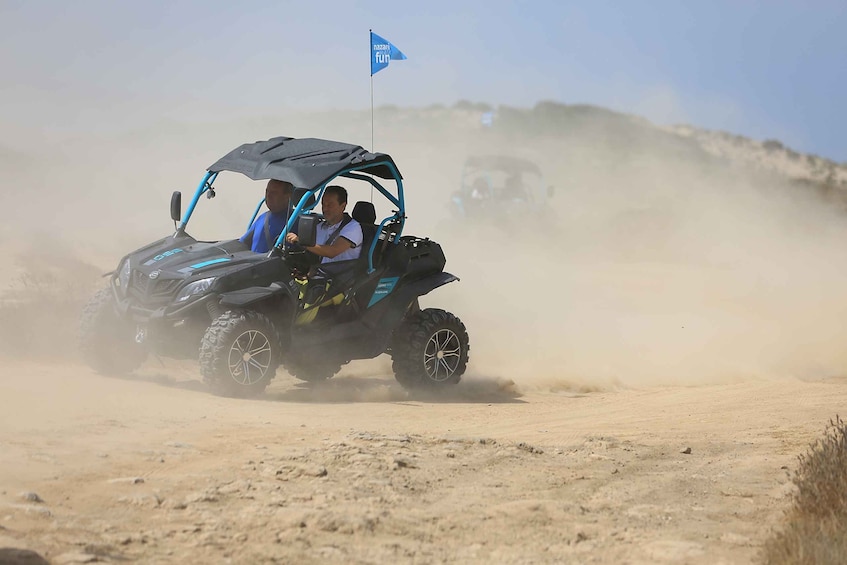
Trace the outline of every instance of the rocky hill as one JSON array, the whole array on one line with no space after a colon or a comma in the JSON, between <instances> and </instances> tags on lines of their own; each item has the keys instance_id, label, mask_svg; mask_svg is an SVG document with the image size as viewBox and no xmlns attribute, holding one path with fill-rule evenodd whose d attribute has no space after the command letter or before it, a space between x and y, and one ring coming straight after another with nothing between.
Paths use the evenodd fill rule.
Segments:
<instances>
[{"instance_id":1,"label":"rocky hill","mask_svg":"<svg viewBox=\"0 0 847 565\"><path fill-rule=\"evenodd\" d=\"M847 164L833 161L816 155L799 153L783 145L780 141L772 139L761 141L725 132L700 129L686 125L677 125L666 129L677 135L695 140L703 149L713 155L760 170L776 173L798 182L816 186L826 191L838 192L847 190Z\"/></svg>"},{"instance_id":2,"label":"rocky hill","mask_svg":"<svg viewBox=\"0 0 847 565\"><path fill-rule=\"evenodd\" d=\"M629 150L636 152L663 150L693 156L700 151L737 167L747 167L758 171L776 174L791 180L819 186L828 190L847 191L847 163L839 163L820 156L798 152L774 139L760 141L727 132L708 130L689 125L658 126L643 118L588 105L569 105L552 102L541 102L531 109L519 109L506 107L494 108L484 104L459 103L452 111L464 116L453 123L471 123L476 119L479 128L486 128L482 123L485 113L493 116L492 129L499 128L513 134L558 135L562 137L577 137L589 143L603 142L610 149L630 145Z\"/></svg>"}]
</instances>

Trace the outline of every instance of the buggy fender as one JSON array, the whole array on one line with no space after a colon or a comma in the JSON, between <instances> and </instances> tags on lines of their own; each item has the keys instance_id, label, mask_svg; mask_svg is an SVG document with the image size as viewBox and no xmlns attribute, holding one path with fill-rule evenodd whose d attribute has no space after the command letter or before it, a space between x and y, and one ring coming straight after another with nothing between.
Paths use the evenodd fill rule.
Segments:
<instances>
[{"instance_id":1,"label":"buggy fender","mask_svg":"<svg viewBox=\"0 0 847 565\"><path fill-rule=\"evenodd\" d=\"M244 307L249 306L280 295L290 298L296 301L293 290L287 285L281 285L277 283L273 283L268 286L256 286L225 293L221 294L221 306Z\"/></svg>"},{"instance_id":2,"label":"buggy fender","mask_svg":"<svg viewBox=\"0 0 847 565\"><path fill-rule=\"evenodd\" d=\"M401 286L390 295L390 305L384 316L381 325L387 328L391 328L391 331L399 325L405 316L409 307L418 297L426 294L433 290L450 282L459 281L458 277L446 272L440 272L410 282Z\"/></svg>"},{"instance_id":3,"label":"buggy fender","mask_svg":"<svg viewBox=\"0 0 847 565\"><path fill-rule=\"evenodd\" d=\"M394 301L408 305L412 300L448 283L460 280L456 276L446 272L439 272L439 273L415 280L403 285L395 292Z\"/></svg>"}]
</instances>

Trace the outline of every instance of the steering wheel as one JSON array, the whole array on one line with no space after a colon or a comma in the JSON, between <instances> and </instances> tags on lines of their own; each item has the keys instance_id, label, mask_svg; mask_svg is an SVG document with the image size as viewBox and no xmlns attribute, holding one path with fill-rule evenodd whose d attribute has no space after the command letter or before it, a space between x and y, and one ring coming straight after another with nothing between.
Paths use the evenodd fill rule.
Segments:
<instances>
[{"instance_id":1,"label":"steering wheel","mask_svg":"<svg viewBox=\"0 0 847 565\"><path fill-rule=\"evenodd\" d=\"M291 244L285 243L281 249L281 253L283 260L290 270L293 276L307 276L313 266L320 262L320 257L310 252L298 244Z\"/></svg>"}]
</instances>

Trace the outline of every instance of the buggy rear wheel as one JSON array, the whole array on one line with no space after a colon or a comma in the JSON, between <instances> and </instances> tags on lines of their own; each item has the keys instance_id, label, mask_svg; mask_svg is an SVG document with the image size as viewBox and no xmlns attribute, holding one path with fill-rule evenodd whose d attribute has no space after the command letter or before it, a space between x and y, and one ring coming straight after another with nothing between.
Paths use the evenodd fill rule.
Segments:
<instances>
[{"instance_id":1,"label":"buggy rear wheel","mask_svg":"<svg viewBox=\"0 0 847 565\"><path fill-rule=\"evenodd\" d=\"M133 325L119 317L115 309L115 300L111 288L104 288L97 292L86 305L81 316L79 330L79 345L83 358L89 366L99 373L109 376L116 376L128 374L140 366L147 356L147 350L136 342Z\"/></svg>"},{"instance_id":2,"label":"buggy rear wheel","mask_svg":"<svg viewBox=\"0 0 847 565\"><path fill-rule=\"evenodd\" d=\"M274 376L279 363L281 344L278 332L271 321L265 316L257 312L247 310L243 311L227 311L213 321L203 337L200 349L200 367L203 378L214 394L229 397L252 397L261 394Z\"/></svg>"},{"instance_id":3,"label":"buggy rear wheel","mask_svg":"<svg viewBox=\"0 0 847 565\"><path fill-rule=\"evenodd\" d=\"M435 388L458 383L466 369L469 356L469 338L465 327L459 318L447 311L429 308L415 313L406 318L395 334L391 344L392 367L397 381L406 389Z\"/></svg>"}]
</instances>

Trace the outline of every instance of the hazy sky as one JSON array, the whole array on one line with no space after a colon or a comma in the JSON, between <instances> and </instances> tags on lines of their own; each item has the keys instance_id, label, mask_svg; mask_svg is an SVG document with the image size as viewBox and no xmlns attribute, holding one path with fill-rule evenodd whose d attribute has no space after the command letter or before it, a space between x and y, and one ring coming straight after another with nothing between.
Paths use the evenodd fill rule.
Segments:
<instances>
[{"instance_id":1,"label":"hazy sky","mask_svg":"<svg viewBox=\"0 0 847 565\"><path fill-rule=\"evenodd\" d=\"M13 145L9 132L115 131L155 123L156 118L207 121L304 109L339 108L368 109L370 102L368 28L388 39L409 57L374 76L375 105L422 106L468 100L530 108L540 100L593 104L644 116L657 123L687 123L762 139L775 138L800 151L816 153L843 162L847 161L847 112L843 109L847 79L847 1L800 2L736 0L688 1L440 1L410 2L314 1L160 1L80 0L74 1L0 0L0 125L7 134L0 143Z\"/></svg>"}]
</instances>

